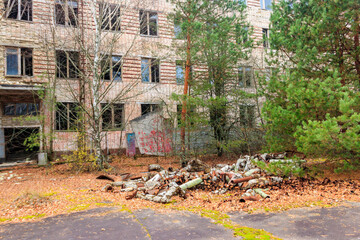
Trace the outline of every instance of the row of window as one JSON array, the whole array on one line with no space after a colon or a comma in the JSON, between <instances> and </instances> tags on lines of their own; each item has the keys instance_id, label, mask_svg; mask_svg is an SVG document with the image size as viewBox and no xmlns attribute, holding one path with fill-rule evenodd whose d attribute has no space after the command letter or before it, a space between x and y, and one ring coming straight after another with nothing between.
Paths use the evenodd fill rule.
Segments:
<instances>
[{"instance_id":1,"label":"row of window","mask_svg":"<svg viewBox=\"0 0 360 240\"><path fill-rule=\"evenodd\" d=\"M33 68L32 49L26 48L6 48L6 76L33 76ZM59 78L78 78L80 65L79 60L79 53L74 51L56 51L56 76ZM101 65L102 70L101 72L103 80L122 81L122 56L104 56ZM142 82L156 83L160 83L160 63L159 59L143 58L141 60L141 76ZM238 78L240 87L251 87L253 80L253 71L251 67L239 67ZM185 70L184 61L177 60L176 63L176 81L179 85L184 83L184 76Z\"/></svg>"},{"instance_id":2,"label":"row of window","mask_svg":"<svg viewBox=\"0 0 360 240\"><path fill-rule=\"evenodd\" d=\"M77 104L68 102L66 103L57 103L55 117L55 130L77 130L77 125L79 108ZM118 129L123 129L124 111L124 104L100 104L103 111L102 118L102 130ZM27 116L31 115L35 116L39 114L39 103L5 103L3 112L4 116ZM246 126L253 127L255 116L255 107L252 105L240 105L239 109L240 111L239 121L241 125ZM151 112L156 111L161 109L159 104L141 104L141 116ZM177 110L178 122L181 123L181 105L177 105ZM190 111L195 112L195 108Z\"/></svg>"},{"instance_id":3,"label":"row of window","mask_svg":"<svg viewBox=\"0 0 360 240\"><path fill-rule=\"evenodd\" d=\"M78 2L75 0L57 0L55 4L55 24L76 27L78 23ZM121 31L120 17L121 19L120 5L105 3L101 3L99 6L99 16L101 20L101 26L102 30ZM32 0L4 0L6 12L6 17L10 19L15 19L28 21L32 21ZM140 33L141 35L150 36L158 36L158 14L155 12L141 10L139 11ZM272 0L260 0L260 5L262 9L271 10ZM181 30L179 24L175 24L174 28L175 36L179 37ZM246 0L238 0L245 2L246 5Z\"/></svg>"},{"instance_id":4,"label":"row of window","mask_svg":"<svg viewBox=\"0 0 360 240\"><path fill-rule=\"evenodd\" d=\"M57 106L55 122L55 129L59 131L75 130L77 129L78 113L79 109L77 103L58 103ZM102 130L108 130L123 129L124 125L124 104L102 104L101 106L103 110L102 119ZM239 108L240 113L239 116L239 121L240 125L244 126L253 127L255 123L255 105L240 105ZM156 111L161 109L160 104L141 104L141 116L151 112ZM177 105L177 115L178 123L182 122L181 121L181 105ZM195 112L195 109L192 109L192 112Z\"/></svg>"}]
</instances>

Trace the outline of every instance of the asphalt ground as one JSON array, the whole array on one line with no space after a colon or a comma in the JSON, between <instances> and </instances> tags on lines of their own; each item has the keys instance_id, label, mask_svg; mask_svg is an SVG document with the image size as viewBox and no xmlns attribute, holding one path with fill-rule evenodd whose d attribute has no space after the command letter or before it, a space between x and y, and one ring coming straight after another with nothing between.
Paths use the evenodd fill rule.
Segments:
<instances>
[{"instance_id":1,"label":"asphalt ground","mask_svg":"<svg viewBox=\"0 0 360 240\"><path fill-rule=\"evenodd\" d=\"M46 218L37 222L0 224L0 239L54 239L58 240L85 239L142 239L163 240L222 239L236 239L231 231L218 224L214 224L212 219L202 217L196 214L184 211L171 212L166 214L149 209L135 211L133 212L121 211L117 208L100 208L92 210ZM240 225L265 230L283 239L306 240L320 239L335 240L360 239L360 203L349 203L344 206L329 208L307 208L295 209L279 213L258 214L234 213L229 214L231 220Z\"/></svg>"}]
</instances>

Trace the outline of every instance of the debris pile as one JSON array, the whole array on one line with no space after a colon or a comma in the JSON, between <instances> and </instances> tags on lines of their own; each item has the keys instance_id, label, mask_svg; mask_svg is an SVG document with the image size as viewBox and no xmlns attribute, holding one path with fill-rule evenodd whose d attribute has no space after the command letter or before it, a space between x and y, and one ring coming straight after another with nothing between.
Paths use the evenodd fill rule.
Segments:
<instances>
[{"instance_id":1,"label":"debris pile","mask_svg":"<svg viewBox=\"0 0 360 240\"><path fill-rule=\"evenodd\" d=\"M157 164L152 164L148 166L148 172L141 176L132 176L128 173L122 175L122 181L115 181L103 187L102 191L112 191L116 188L120 188L120 192L126 192L126 199L138 198L160 203L166 203L170 202L172 197L176 195L186 198L186 189L200 189L210 191L216 194L222 194L231 190L240 191L244 191L240 199L241 202L258 200L258 196L265 198L271 198L265 191L267 186L275 185L283 181L282 177L272 175L256 167L256 161L262 161L267 163L272 162L280 162L287 163L294 160L285 160L285 154L261 154L252 156L245 156L237 160L235 164L229 165L225 164L221 164L211 167L196 158L189 161L186 167L176 170L170 168L166 170ZM106 177L102 176L98 179L106 179Z\"/></svg>"}]
</instances>

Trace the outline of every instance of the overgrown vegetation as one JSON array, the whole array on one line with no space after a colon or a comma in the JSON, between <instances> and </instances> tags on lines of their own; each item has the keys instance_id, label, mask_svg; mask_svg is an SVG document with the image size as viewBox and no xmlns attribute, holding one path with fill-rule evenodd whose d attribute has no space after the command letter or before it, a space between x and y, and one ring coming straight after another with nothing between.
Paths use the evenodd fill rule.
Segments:
<instances>
[{"instance_id":1,"label":"overgrown vegetation","mask_svg":"<svg viewBox=\"0 0 360 240\"><path fill-rule=\"evenodd\" d=\"M265 90L266 102L262 111L266 122L266 138L269 151L295 150L314 157L322 156L335 159L348 159L354 166L358 162L360 155L359 137L360 139L359 116L360 104L359 100L360 66L360 2L355 0L343 1L306 0L296 1L282 1L273 7L273 13L271 17L271 26L270 43L272 51L269 52L269 65L273 68L272 75L267 82L262 82Z\"/></svg>"}]
</instances>

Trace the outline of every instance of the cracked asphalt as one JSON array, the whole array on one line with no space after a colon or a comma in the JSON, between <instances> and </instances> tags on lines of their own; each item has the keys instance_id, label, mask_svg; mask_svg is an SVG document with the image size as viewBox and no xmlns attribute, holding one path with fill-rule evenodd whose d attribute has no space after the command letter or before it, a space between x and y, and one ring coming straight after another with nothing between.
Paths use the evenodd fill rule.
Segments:
<instances>
[{"instance_id":1,"label":"cracked asphalt","mask_svg":"<svg viewBox=\"0 0 360 240\"><path fill-rule=\"evenodd\" d=\"M58 240L83 239L138 239L167 240L174 239L178 240L199 239L236 239L231 231L218 224L214 224L212 220L187 211L172 212L165 214L149 209L135 211L131 213L114 208L100 208L92 210L46 218L37 222L0 224L0 239L54 239ZM350 203L344 206L329 208L307 208L295 209L280 213L259 214L229 213L231 220L239 225L266 230L283 239L300 239L311 240L320 239L335 240L360 239L360 203Z\"/></svg>"}]
</instances>

